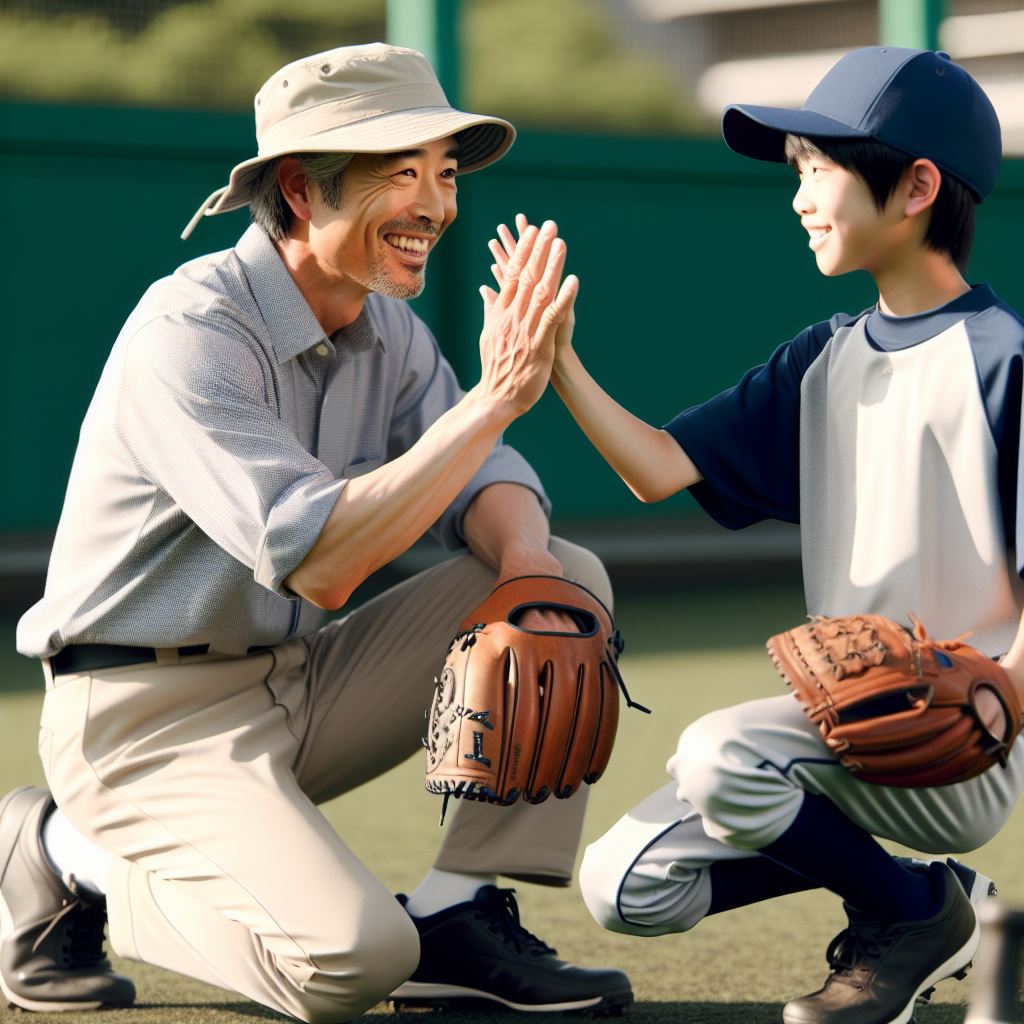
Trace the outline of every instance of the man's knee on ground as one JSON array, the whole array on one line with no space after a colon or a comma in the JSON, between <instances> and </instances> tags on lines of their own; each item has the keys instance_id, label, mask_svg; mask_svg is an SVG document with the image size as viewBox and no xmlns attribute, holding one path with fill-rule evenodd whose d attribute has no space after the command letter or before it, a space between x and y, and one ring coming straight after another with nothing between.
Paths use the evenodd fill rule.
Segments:
<instances>
[{"instance_id":1,"label":"man's knee on ground","mask_svg":"<svg viewBox=\"0 0 1024 1024\"><path fill-rule=\"evenodd\" d=\"M340 1021L353 1020L384 999L399 985L410 977L419 962L420 947L418 934L408 914L395 902L394 912L389 908L375 915L372 928L356 942L354 948L335 952L314 953L307 958L275 957L276 965L289 990L286 997L286 1011L309 1024L336 1024Z\"/></svg>"},{"instance_id":2,"label":"man's knee on ground","mask_svg":"<svg viewBox=\"0 0 1024 1024\"><path fill-rule=\"evenodd\" d=\"M641 860L636 860L634 852L617 849L614 844L599 840L587 847L580 867L579 878L583 899L594 920L605 929L621 933L648 937L684 931L693 927L705 916L710 900L710 890L700 870L683 870L670 879L661 876L659 869L645 868Z\"/></svg>"}]
</instances>

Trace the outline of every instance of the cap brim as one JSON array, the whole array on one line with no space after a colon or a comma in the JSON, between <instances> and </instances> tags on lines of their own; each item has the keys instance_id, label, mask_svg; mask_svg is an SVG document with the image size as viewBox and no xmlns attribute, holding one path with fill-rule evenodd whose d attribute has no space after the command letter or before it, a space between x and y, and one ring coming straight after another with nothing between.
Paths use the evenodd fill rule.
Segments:
<instances>
[{"instance_id":1,"label":"cap brim","mask_svg":"<svg viewBox=\"0 0 1024 1024\"><path fill-rule=\"evenodd\" d=\"M785 162L785 138L787 134L813 137L862 139L869 137L867 133L852 128L834 119L807 109L793 109L731 104L725 109L722 120L722 135L729 148L742 155L756 159L774 162Z\"/></svg>"},{"instance_id":2,"label":"cap brim","mask_svg":"<svg viewBox=\"0 0 1024 1024\"><path fill-rule=\"evenodd\" d=\"M458 170L460 174L476 171L500 159L513 144L516 134L514 127L504 119L473 114L444 107L390 112L295 140L286 148L263 153L239 164L232 170L228 185L212 194L193 216L181 237L187 238L202 216L210 216L240 208L249 202L253 185L263 165L269 161L288 154L305 152L376 153L397 152L415 148L456 135L459 149Z\"/></svg>"}]
</instances>

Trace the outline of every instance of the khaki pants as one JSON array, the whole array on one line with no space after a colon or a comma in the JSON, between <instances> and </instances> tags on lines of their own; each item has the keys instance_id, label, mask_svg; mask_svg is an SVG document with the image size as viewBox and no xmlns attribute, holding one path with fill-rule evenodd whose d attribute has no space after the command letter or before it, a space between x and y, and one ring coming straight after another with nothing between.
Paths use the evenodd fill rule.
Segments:
<instances>
[{"instance_id":1,"label":"khaki pants","mask_svg":"<svg viewBox=\"0 0 1024 1024\"><path fill-rule=\"evenodd\" d=\"M385 996L414 971L419 955L418 934L398 902L355 856L315 806L374 778L419 750L434 677L459 621L491 589L495 574L471 556L462 556L408 580L319 632L244 658L164 657L159 663L59 676L46 694L40 733L40 755L54 798L76 828L115 857L108 897L110 941L117 954L199 978L306 1021L350 1021ZM564 885L571 876L586 806L583 797L502 808L458 802L435 865L440 869L495 873ZM610 588L601 563L585 550L553 538L551 547L567 573L610 603Z\"/></svg>"}]
</instances>

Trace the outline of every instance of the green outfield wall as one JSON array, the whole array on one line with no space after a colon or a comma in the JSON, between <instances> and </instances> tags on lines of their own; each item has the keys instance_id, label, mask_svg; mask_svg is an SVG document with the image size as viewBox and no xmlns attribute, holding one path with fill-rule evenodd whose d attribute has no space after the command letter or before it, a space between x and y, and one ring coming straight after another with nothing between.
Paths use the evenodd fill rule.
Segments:
<instances>
[{"instance_id":1,"label":"green outfield wall","mask_svg":"<svg viewBox=\"0 0 1024 1024\"><path fill-rule=\"evenodd\" d=\"M582 278L576 345L599 381L636 413L657 424L728 385L808 323L872 303L871 281L863 273L834 281L821 278L790 204L795 181L788 168L743 160L716 140L604 137L523 132L509 155L496 166L460 180L460 217L431 261L426 292L417 304L465 384L475 381L480 308L477 287L489 280L487 243L495 224L521 210L533 219L556 218L569 245L570 269ZM4 435L0 535L51 530L57 519L81 419L117 329L149 283L195 255L231 246L247 224L245 211L204 220L186 244L178 236L195 208L253 148L251 120L246 115L3 104L0 108L0 182L6 231L2 272L7 385L0 411ZM572 521L628 520L642 509L582 438L551 393L508 436L538 468L553 498L556 517ZM1024 220L1024 161L1007 161L996 193L981 207L971 280L988 280L1009 302L1024 309L1019 237ZM688 498L678 496L645 515L681 515L694 509Z\"/></svg>"}]
</instances>

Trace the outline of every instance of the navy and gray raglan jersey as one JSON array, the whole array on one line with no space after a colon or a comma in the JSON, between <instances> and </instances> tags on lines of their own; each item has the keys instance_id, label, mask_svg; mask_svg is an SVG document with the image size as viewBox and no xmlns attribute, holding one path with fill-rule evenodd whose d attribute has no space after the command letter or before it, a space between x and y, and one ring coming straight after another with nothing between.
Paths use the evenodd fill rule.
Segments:
<instances>
[{"instance_id":1,"label":"navy and gray raglan jersey","mask_svg":"<svg viewBox=\"0 0 1024 1024\"><path fill-rule=\"evenodd\" d=\"M666 426L705 477L690 491L715 521L734 530L768 518L800 523L807 612L831 615L874 612L906 622L910 611L918 615L933 636L946 638L973 630L971 642L993 656L1007 650L1017 630L1024 601L1024 502L1018 492L1024 350L1024 321L983 284L941 308L910 317L889 317L874 308L854 317L840 315L806 329L733 388L677 416Z\"/></svg>"}]
</instances>

